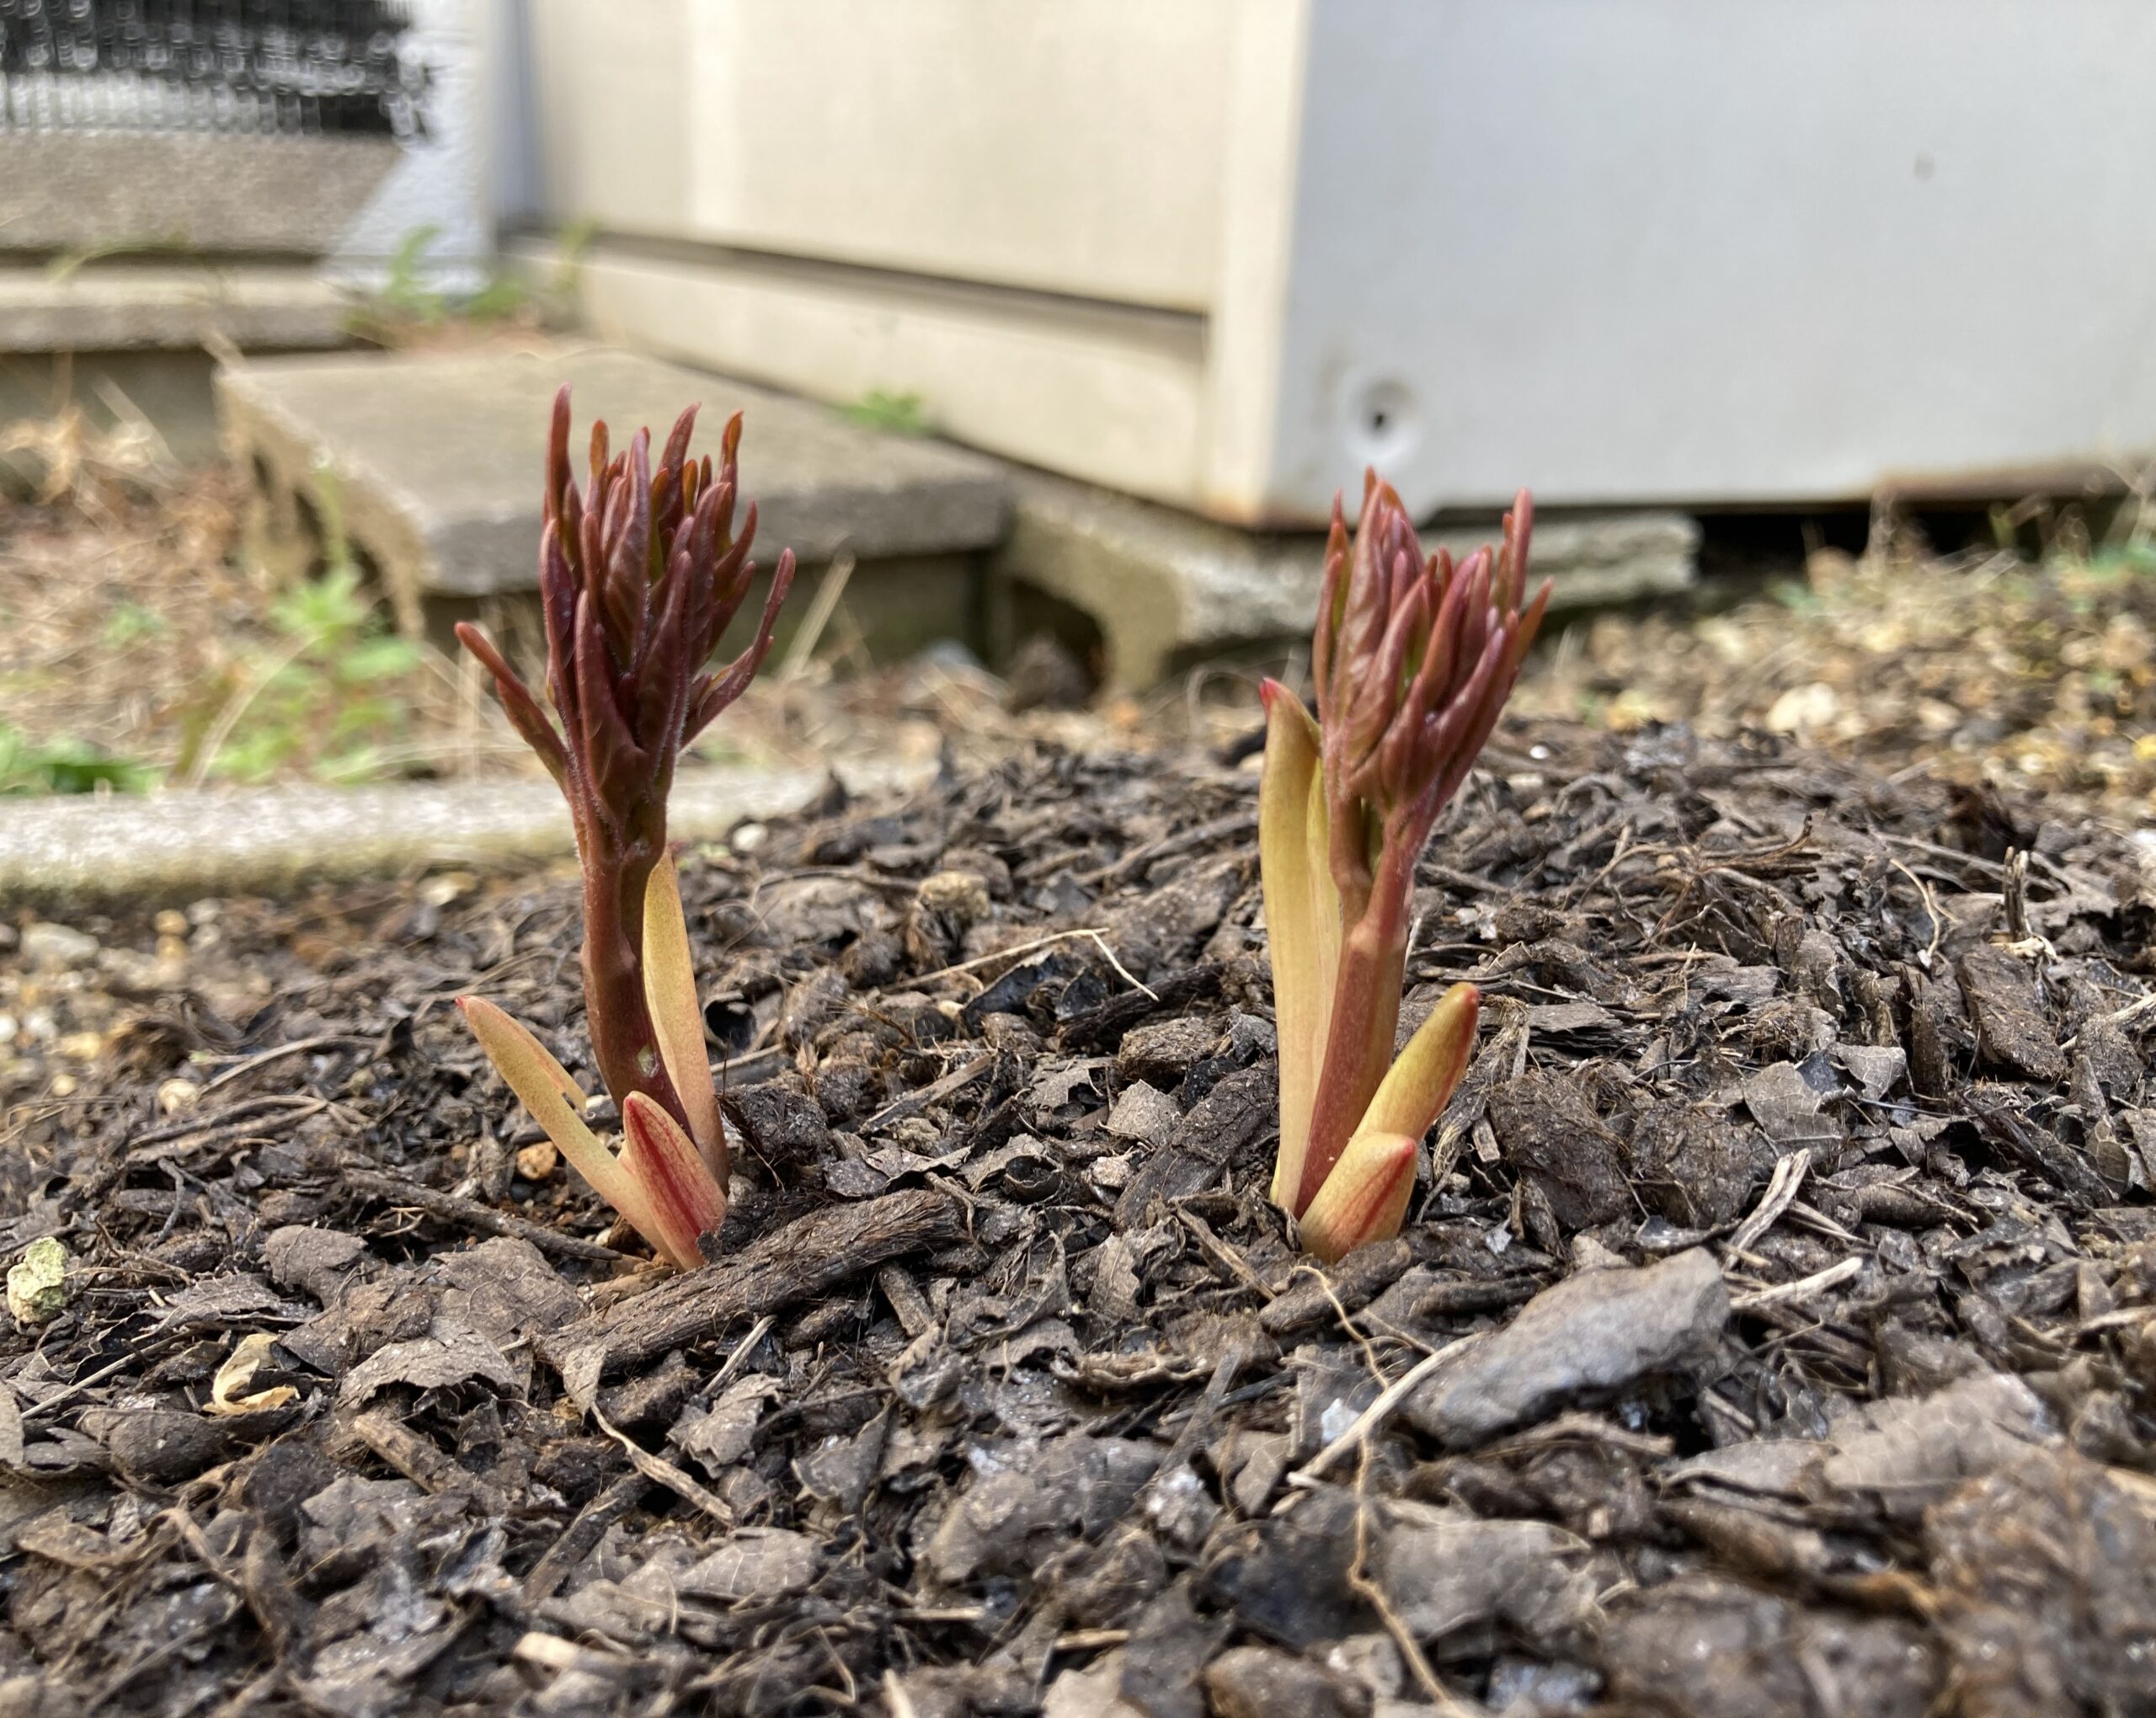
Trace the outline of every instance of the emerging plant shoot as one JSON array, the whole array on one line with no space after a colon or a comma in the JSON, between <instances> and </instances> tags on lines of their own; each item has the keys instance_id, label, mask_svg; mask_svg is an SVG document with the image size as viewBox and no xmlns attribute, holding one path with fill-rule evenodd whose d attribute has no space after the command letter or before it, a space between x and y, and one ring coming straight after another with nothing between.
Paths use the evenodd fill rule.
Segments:
<instances>
[{"instance_id":1,"label":"emerging plant shoot","mask_svg":"<svg viewBox=\"0 0 2156 1718\"><path fill-rule=\"evenodd\" d=\"M570 402L566 387L555 397L546 472L539 584L547 647L547 689L560 728L492 643L468 623L456 628L461 641L493 674L505 712L559 784L571 810L584 883L583 974L590 1034L600 1073L620 1106L624 1142L618 1158L583 1123L584 1095L535 1038L492 1004L466 997L458 1005L495 1066L570 1162L668 1260L692 1267L723 1217L729 1150L707 1056L682 907L666 840L666 803L680 750L744 691L770 648L773 624L795 570L792 551L782 552L754 641L723 669L708 666L721 635L744 603L753 576L754 504L734 536L741 417L735 413L722 435L719 467L688 456L696 408L680 416L653 471L648 430L610 460L606 424L593 424L588 483L579 492L569 462Z\"/></svg>"},{"instance_id":2,"label":"emerging plant shoot","mask_svg":"<svg viewBox=\"0 0 2156 1718\"><path fill-rule=\"evenodd\" d=\"M1438 813L1458 789L1491 732L1547 605L1548 581L1522 610L1533 510L1524 490L1505 518L1501 549L1481 548L1456 567L1444 550L1427 559L1399 495L1370 472L1352 545L1336 498L1311 655L1318 717L1278 681L1264 684L1267 728L1260 807L1261 867L1279 1042L1280 1143L1271 1197L1299 1221L1305 1246L1326 1261L1399 1231L1412 1187L1417 1147L1463 1074L1474 1042L1480 998L1473 985L1454 984L1395 1060L1414 868Z\"/></svg>"}]
</instances>

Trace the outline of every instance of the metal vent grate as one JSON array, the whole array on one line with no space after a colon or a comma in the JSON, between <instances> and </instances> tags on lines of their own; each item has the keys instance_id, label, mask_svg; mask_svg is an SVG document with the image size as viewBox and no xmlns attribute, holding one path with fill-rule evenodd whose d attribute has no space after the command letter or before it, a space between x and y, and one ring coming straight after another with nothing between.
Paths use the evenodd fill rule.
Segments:
<instances>
[{"instance_id":1,"label":"metal vent grate","mask_svg":"<svg viewBox=\"0 0 2156 1718\"><path fill-rule=\"evenodd\" d=\"M398 0L0 0L0 131L214 131L278 135L357 133L412 136L424 132L428 71L406 47L410 8Z\"/></svg>"}]
</instances>

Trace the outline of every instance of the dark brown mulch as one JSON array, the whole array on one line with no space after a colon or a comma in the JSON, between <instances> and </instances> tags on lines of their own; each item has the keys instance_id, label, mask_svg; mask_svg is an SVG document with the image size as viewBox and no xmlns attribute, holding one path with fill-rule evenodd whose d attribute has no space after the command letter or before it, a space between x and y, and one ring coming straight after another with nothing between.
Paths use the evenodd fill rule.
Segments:
<instances>
[{"instance_id":1,"label":"dark brown mulch","mask_svg":"<svg viewBox=\"0 0 2156 1718\"><path fill-rule=\"evenodd\" d=\"M674 1279L616 1255L595 1203L526 1128L447 1005L481 989L582 1061L568 882L391 890L88 926L103 944L24 931L41 1007L91 990L132 996L136 1016L61 1096L18 1104L4 1170L8 1248L57 1235L75 1259L68 1309L0 1344L0 1711L1061 1714L1181 1718L1436 1710L1723 1715L2129 1713L2156 1710L2156 1108L2148 1107L2156 862L2124 838L1758 743L1513 729L1455 808L1422 871L1409 1017L1463 975L1489 998L1479 1058L1438 1129L1407 1235L1317 1274L1263 1199L1276 1115L1247 771L1054 755L945 785L906 808L835 808L686 870L709 1022L744 1152L722 1261Z\"/></svg>"}]
</instances>

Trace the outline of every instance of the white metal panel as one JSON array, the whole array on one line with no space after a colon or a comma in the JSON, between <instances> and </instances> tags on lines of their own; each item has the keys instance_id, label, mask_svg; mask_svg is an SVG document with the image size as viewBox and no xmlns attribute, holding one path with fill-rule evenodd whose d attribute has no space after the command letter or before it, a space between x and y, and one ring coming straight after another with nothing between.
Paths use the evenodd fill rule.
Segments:
<instances>
[{"instance_id":1,"label":"white metal panel","mask_svg":"<svg viewBox=\"0 0 2156 1718\"><path fill-rule=\"evenodd\" d=\"M1894 478L2119 456L2156 447L2156 225L2144 218L2148 163L2156 158L2156 7L2131 0L1317 0L1311 36L1277 440L1266 504L1312 515L1374 459L1420 507L1498 502L1524 482L1548 501L1742 500L1862 495Z\"/></svg>"},{"instance_id":2,"label":"white metal panel","mask_svg":"<svg viewBox=\"0 0 2156 1718\"><path fill-rule=\"evenodd\" d=\"M1207 435L1198 490L1184 499L1223 517L1254 520L1269 511L1283 353L1283 325L1291 274L1298 150L1308 88L1305 60L1311 9L1322 0L1246 0L1238 11L1230 51L1219 227L1220 274L1208 325Z\"/></svg>"},{"instance_id":3,"label":"white metal panel","mask_svg":"<svg viewBox=\"0 0 2156 1718\"><path fill-rule=\"evenodd\" d=\"M627 338L835 398L871 387L919 388L950 432L995 450L1237 519L1315 520L1369 461L1394 475L1418 510L1497 503L1525 482L1549 502L1748 502L1863 496L1881 483L2075 463L2156 451L2156 227L2142 217L2143 165L2156 154L2156 6L2135 0L532 0L529 20L539 207L675 243L664 293L645 284L611 301ZM1203 344L1164 360L1140 312L1043 339L1043 295L1199 314ZM744 252L852 266L844 293L790 308L777 282L737 274ZM990 289L924 312L912 292L941 279Z\"/></svg>"}]
</instances>

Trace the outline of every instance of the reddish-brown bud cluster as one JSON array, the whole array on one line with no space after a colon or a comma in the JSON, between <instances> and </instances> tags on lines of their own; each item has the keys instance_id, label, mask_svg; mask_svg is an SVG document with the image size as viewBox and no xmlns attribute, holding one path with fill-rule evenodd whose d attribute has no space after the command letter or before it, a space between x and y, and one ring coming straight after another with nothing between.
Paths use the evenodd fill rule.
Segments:
<instances>
[{"instance_id":1,"label":"reddish-brown bud cluster","mask_svg":"<svg viewBox=\"0 0 2156 1718\"><path fill-rule=\"evenodd\" d=\"M1357 894L1367 896L1378 851L1385 846L1419 850L1438 813L1456 792L1493 728L1547 605L1547 583L1523 611L1521 606L1532 528L1532 499L1522 490L1504 521L1501 548L1480 547L1456 567L1444 548L1425 559L1416 531L1396 490L1369 472L1352 548L1338 498L1335 500L1311 660L1334 843L1332 869L1353 914Z\"/></svg>"},{"instance_id":2,"label":"reddish-brown bud cluster","mask_svg":"<svg viewBox=\"0 0 2156 1718\"><path fill-rule=\"evenodd\" d=\"M681 750L744 691L770 649L774 622L794 575L792 551L781 553L755 638L729 664L712 667L712 653L751 590L755 504L734 535L741 419L737 413L723 433L718 464L688 455L696 410L682 413L652 469L649 431L639 428L625 452L611 456L606 424L593 425L587 482L579 490L569 462L570 392L564 387L555 399L547 456L539 579L547 650L547 688L560 728L497 648L472 626L459 625L457 636L492 674L509 718L560 785L572 813L584 885L584 973L588 1025L600 1071L630 1126L629 1155L654 1161L653 1117L632 1096L654 1107L703 1154L723 1202L727 1148L708 1084L679 905L666 869L659 901L646 899L666 853L666 803ZM653 925L667 944L661 974L645 971ZM678 1256L680 1222L662 1203L658 1215ZM545 1072L520 1043L515 1052L531 1065L525 1083L539 1091Z\"/></svg>"},{"instance_id":3,"label":"reddish-brown bud cluster","mask_svg":"<svg viewBox=\"0 0 2156 1718\"><path fill-rule=\"evenodd\" d=\"M1472 985L1456 985L1397 1057L1394 1056L1414 866L1439 811L1460 787L1492 728L1547 605L1548 584L1522 609L1532 509L1524 491L1506 518L1501 549L1481 548L1456 567L1444 550L1427 558L1397 494L1369 473L1352 546L1339 501L1335 503L1312 651L1318 721L1282 686L1266 683L1268 729L1260 815L1261 856L1280 1048L1281 1135L1273 1198L1301 1223L1305 1242L1326 1258L1398 1231L1412 1187L1419 1142L1465 1070L1479 1000Z\"/></svg>"}]
</instances>

